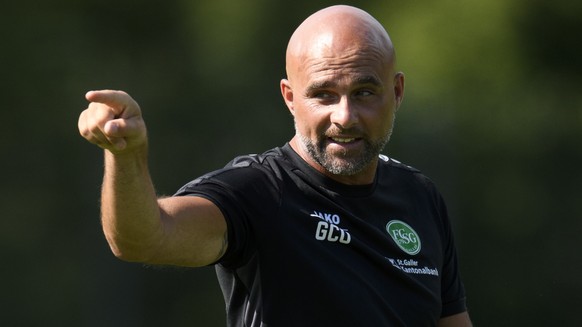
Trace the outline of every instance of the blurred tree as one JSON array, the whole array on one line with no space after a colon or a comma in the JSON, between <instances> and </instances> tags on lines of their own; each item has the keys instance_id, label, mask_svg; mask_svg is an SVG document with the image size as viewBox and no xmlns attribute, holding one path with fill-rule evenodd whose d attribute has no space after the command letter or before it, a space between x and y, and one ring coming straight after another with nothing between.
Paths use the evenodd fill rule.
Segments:
<instances>
[{"instance_id":1,"label":"blurred tree","mask_svg":"<svg viewBox=\"0 0 582 327\"><path fill-rule=\"evenodd\" d=\"M285 142L293 132L291 120L280 98L278 82L284 75L284 53L289 34L308 14L335 1L276 2L263 0L194 2L185 0L167 1L24 0L7 4L0 10L1 120L0 203L4 213L0 225L0 251L5 264L0 274L3 284L1 319L8 325L137 326L224 326L223 302L211 268L188 270L145 268L113 259L101 234L98 217L98 196L102 162L101 153L81 140L75 128L78 114L86 104L82 96L88 89L111 88L128 90L142 105L151 137L151 170L160 194L170 194L188 180L222 165L239 153L262 151ZM385 24L397 48L399 66L407 75L407 94L387 153L424 171L437 182L446 197L455 226L472 315L477 326L578 326L582 321L576 314L582 288L579 277L582 258L574 251L580 247L582 175L576 172L581 163L582 86L581 47L577 34L582 28L581 4L574 1L467 0L411 1L396 0L388 2L349 1L369 11Z\"/></svg>"}]
</instances>

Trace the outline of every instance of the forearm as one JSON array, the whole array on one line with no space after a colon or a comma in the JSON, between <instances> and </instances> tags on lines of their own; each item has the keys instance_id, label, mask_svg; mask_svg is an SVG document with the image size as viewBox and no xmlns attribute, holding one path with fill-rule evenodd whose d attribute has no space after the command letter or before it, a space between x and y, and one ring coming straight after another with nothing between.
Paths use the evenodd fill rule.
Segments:
<instances>
[{"instance_id":1,"label":"forearm","mask_svg":"<svg viewBox=\"0 0 582 327\"><path fill-rule=\"evenodd\" d=\"M148 169L147 160L148 145L146 127L138 104L124 91L101 90L87 92L86 97L91 103L79 116L78 126L80 134L88 141L105 150L105 171L102 192L102 223L105 236L114 254L123 260L157 264L166 264L192 266L200 266L209 264L217 260L226 250L226 223L219 208L211 201L198 197L177 197L158 200Z\"/></svg>"},{"instance_id":2,"label":"forearm","mask_svg":"<svg viewBox=\"0 0 582 327\"><path fill-rule=\"evenodd\" d=\"M163 233L163 228L155 190L149 174L147 162L147 146L142 150L120 155L115 155L105 150L105 171L102 192L101 208L103 229L107 240L114 254L123 260L132 261L146 262L155 250L155 246L160 244Z\"/></svg>"}]
</instances>

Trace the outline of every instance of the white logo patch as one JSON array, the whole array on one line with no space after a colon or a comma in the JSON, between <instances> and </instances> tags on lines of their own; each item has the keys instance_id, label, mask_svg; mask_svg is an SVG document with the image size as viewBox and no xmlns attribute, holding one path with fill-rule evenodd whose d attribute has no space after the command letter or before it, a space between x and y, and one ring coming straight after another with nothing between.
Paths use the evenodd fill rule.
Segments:
<instances>
[{"instance_id":1,"label":"white logo patch","mask_svg":"<svg viewBox=\"0 0 582 327\"><path fill-rule=\"evenodd\" d=\"M349 244L351 241L351 236L347 229L343 229L338 226L341 221L340 215L334 214L324 213L316 211L312 211L314 212L309 216L317 218L321 220L317 225L315 233L315 239L321 241L338 242L344 244Z\"/></svg>"}]
</instances>

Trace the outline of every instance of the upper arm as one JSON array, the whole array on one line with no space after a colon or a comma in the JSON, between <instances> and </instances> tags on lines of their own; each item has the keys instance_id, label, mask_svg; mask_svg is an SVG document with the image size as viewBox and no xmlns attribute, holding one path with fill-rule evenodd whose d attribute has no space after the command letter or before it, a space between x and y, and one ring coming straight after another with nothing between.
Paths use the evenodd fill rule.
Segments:
<instances>
[{"instance_id":1,"label":"upper arm","mask_svg":"<svg viewBox=\"0 0 582 327\"><path fill-rule=\"evenodd\" d=\"M440 319L438 325L438 327L472 327L472 323L471 322L467 311L461 313L445 317Z\"/></svg>"},{"instance_id":2,"label":"upper arm","mask_svg":"<svg viewBox=\"0 0 582 327\"><path fill-rule=\"evenodd\" d=\"M227 246L227 227L225 219L220 209L212 202L204 198L195 196L181 196L175 197L162 198L158 200L163 229L163 236L156 248L152 250L152 255L148 263L195 267L208 265L217 261L225 253Z\"/></svg>"}]
</instances>

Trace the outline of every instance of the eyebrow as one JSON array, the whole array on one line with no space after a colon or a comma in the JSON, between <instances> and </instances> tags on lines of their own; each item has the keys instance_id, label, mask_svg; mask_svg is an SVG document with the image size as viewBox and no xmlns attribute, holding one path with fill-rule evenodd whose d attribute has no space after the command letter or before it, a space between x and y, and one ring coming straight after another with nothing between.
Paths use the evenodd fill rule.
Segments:
<instances>
[{"instance_id":1,"label":"eyebrow","mask_svg":"<svg viewBox=\"0 0 582 327\"><path fill-rule=\"evenodd\" d=\"M337 86L337 83L334 81L327 80L325 81L316 81L310 84L305 90L306 94L310 94L311 92L324 89L333 88Z\"/></svg>"},{"instance_id":2,"label":"eyebrow","mask_svg":"<svg viewBox=\"0 0 582 327\"><path fill-rule=\"evenodd\" d=\"M338 83L332 80L325 80L321 81L316 81L309 85L306 89L306 93L308 94L313 91L337 87ZM377 77L369 75L364 75L355 77L355 85L372 85L378 87L382 86L381 81Z\"/></svg>"},{"instance_id":3,"label":"eyebrow","mask_svg":"<svg viewBox=\"0 0 582 327\"><path fill-rule=\"evenodd\" d=\"M380 80L377 77L369 75L364 75L366 76L358 76L356 79L356 84L359 85L363 85L367 84L368 85L381 86L382 84Z\"/></svg>"}]
</instances>

